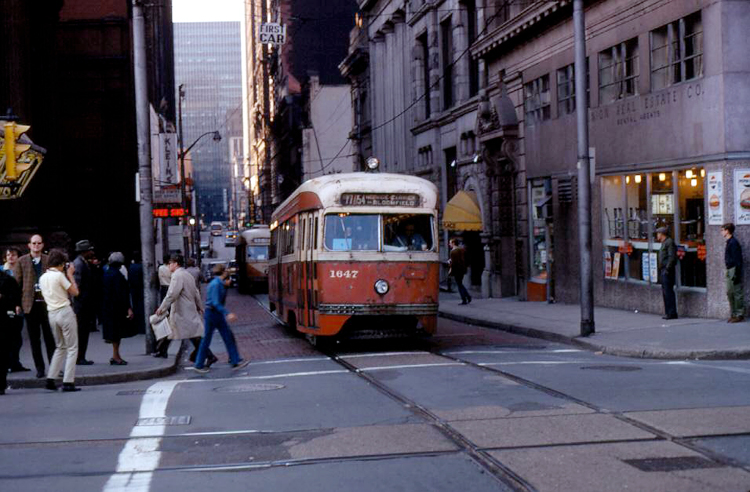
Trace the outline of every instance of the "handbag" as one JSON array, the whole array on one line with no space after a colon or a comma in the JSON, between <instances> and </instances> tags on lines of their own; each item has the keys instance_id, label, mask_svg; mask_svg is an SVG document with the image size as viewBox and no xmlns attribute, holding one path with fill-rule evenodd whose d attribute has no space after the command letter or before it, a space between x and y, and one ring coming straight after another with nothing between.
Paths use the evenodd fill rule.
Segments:
<instances>
[{"instance_id":1,"label":"handbag","mask_svg":"<svg viewBox=\"0 0 750 492\"><path fill-rule=\"evenodd\" d=\"M155 323L153 322L151 323L153 331L155 335L156 340L160 340L163 338L168 337L172 334L172 330L169 322L166 316L160 320Z\"/></svg>"}]
</instances>

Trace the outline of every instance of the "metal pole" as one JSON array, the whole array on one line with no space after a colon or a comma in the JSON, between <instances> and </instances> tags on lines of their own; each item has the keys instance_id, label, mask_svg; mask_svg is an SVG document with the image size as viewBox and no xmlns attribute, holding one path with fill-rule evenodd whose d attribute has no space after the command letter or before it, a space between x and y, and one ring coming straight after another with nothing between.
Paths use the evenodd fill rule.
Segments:
<instances>
[{"instance_id":1,"label":"metal pole","mask_svg":"<svg viewBox=\"0 0 750 492\"><path fill-rule=\"evenodd\" d=\"M152 174L150 158L150 132L149 103L147 93L147 64L145 42L145 26L141 2L133 1L133 43L134 77L137 130L137 140L140 193L140 204L139 209L141 249L143 267L144 297L144 312L146 319L146 353L153 353L155 341L148 318L156 309L156 298L157 294L156 281L154 231L152 205Z\"/></svg>"},{"instance_id":2,"label":"metal pole","mask_svg":"<svg viewBox=\"0 0 750 492\"><path fill-rule=\"evenodd\" d=\"M576 98L578 173L578 208L580 259L580 288L581 322L580 332L581 336L588 336L595 333L593 287L593 276L591 256L592 249L591 218L591 193L588 124L588 104L586 77L587 73L586 67L585 26L583 0L574 0L573 7L575 47L575 88Z\"/></svg>"},{"instance_id":3,"label":"metal pole","mask_svg":"<svg viewBox=\"0 0 750 492\"><path fill-rule=\"evenodd\" d=\"M183 225L183 253L186 258L190 256L189 245L189 236L185 234L188 216L187 209L185 167L185 155L183 147L184 140L182 122L182 100L185 94L182 83L178 88L178 118L179 130L180 162L181 194L182 209L186 212L182 219Z\"/></svg>"}]
</instances>

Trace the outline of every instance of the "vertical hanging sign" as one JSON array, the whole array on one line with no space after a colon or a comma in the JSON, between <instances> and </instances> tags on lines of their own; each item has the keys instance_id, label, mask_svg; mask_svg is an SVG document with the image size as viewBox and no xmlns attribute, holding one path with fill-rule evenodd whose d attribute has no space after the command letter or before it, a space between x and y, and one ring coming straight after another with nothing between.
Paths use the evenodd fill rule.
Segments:
<instances>
[{"instance_id":1,"label":"vertical hanging sign","mask_svg":"<svg viewBox=\"0 0 750 492\"><path fill-rule=\"evenodd\" d=\"M723 179L721 171L707 172L708 218L708 225L722 225L724 222L723 205L724 201L723 190Z\"/></svg>"}]
</instances>

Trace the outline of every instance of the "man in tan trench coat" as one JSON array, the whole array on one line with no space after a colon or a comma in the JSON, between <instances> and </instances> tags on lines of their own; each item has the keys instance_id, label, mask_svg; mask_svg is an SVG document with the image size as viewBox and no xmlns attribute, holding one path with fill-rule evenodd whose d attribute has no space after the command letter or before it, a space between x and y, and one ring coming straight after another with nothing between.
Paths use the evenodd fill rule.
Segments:
<instances>
[{"instance_id":1,"label":"man in tan trench coat","mask_svg":"<svg viewBox=\"0 0 750 492\"><path fill-rule=\"evenodd\" d=\"M168 318L172 332L169 337L161 340L157 346L157 350L154 356L167 358L167 350L171 340L190 339L195 348L189 359L194 362L204 329L203 320L203 310L201 296L196 286L194 277L184 268L184 257L178 254L171 256L168 265L171 272L171 279L168 290L163 301L155 313L159 316L163 315L169 310ZM209 349L206 366L209 366L218 360Z\"/></svg>"}]
</instances>

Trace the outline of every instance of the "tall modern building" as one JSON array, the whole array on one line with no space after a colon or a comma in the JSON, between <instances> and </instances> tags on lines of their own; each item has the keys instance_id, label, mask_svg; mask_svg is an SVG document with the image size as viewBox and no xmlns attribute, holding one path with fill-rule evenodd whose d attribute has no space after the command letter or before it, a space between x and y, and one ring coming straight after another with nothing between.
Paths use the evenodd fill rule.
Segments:
<instances>
[{"instance_id":1,"label":"tall modern building","mask_svg":"<svg viewBox=\"0 0 750 492\"><path fill-rule=\"evenodd\" d=\"M174 24L175 49L175 70L177 86L183 85L182 111L183 145L186 150L202 135L218 130L224 139L232 113L241 114L242 93L241 48L241 22L192 22ZM192 158L199 215L205 223L216 220L228 220L228 198L231 194L231 162L230 149L226 141L216 142L208 134L196 144L190 152Z\"/></svg>"}]
</instances>

